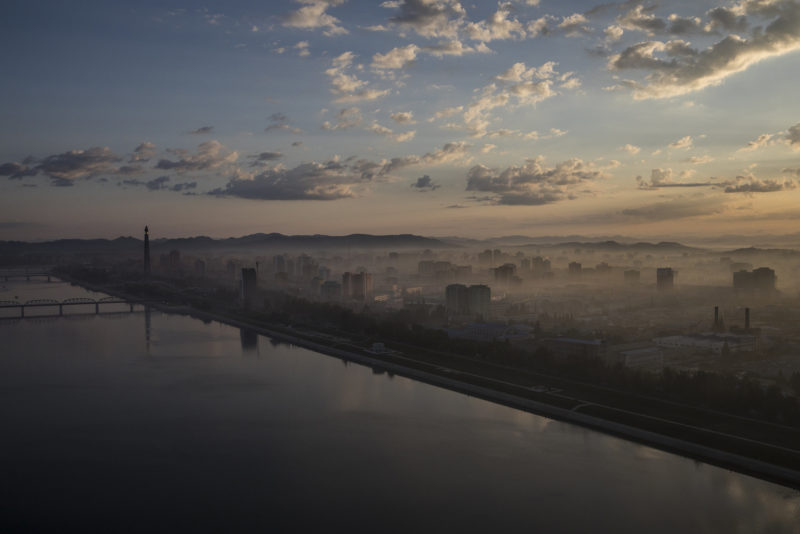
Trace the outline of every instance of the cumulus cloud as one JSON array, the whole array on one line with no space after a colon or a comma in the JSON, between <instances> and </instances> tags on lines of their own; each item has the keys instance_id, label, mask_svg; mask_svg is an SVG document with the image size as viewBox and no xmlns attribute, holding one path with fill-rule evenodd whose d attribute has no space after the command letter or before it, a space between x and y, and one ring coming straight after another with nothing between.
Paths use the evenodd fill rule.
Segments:
<instances>
[{"instance_id":1,"label":"cumulus cloud","mask_svg":"<svg viewBox=\"0 0 800 534\"><path fill-rule=\"evenodd\" d=\"M467 173L467 191L488 193L487 198L492 204L509 205L542 205L576 197L576 189L608 177L604 169L591 162L584 162L576 157L557 164L551 168L544 166L544 157L540 156L534 159L528 159L522 166L510 166L503 170L491 169L483 165L473 166Z\"/></svg>"},{"instance_id":2,"label":"cumulus cloud","mask_svg":"<svg viewBox=\"0 0 800 534\"><path fill-rule=\"evenodd\" d=\"M576 37L590 32L591 31L589 27L587 18L582 14L578 13L563 17L557 27L569 37Z\"/></svg>"},{"instance_id":3,"label":"cumulus cloud","mask_svg":"<svg viewBox=\"0 0 800 534\"><path fill-rule=\"evenodd\" d=\"M293 168L277 165L254 175L237 171L231 176L225 187L212 190L208 194L216 196L226 196L265 200L333 200L357 197L366 191L372 183L390 178L393 173L404 168L420 164L436 165L455 162L466 158L469 145L463 142L446 143L442 148L420 156L412 155L383 160L377 162L364 159L349 158L343 161L337 157L322 163L315 162L303 163Z\"/></svg>"},{"instance_id":4,"label":"cumulus cloud","mask_svg":"<svg viewBox=\"0 0 800 534\"><path fill-rule=\"evenodd\" d=\"M268 169L252 177L243 178L235 176L230 179L224 188L215 189L209 192L210 195L265 200L332 200L355 197L357 188L362 181L349 165L343 163L336 159L321 163L313 162L300 164L293 168L278 166Z\"/></svg>"},{"instance_id":5,"label":"cumulus cloud","mask_svg":"<svg viewBox=\"0 0 800 534\"><path fill-rule=\"evenodd\" d=\"M420 49L417 45L411 44L404 47L397 47L384 54L376 53L373 57L371 68L379 70L387 70L404 68L413 63Z\"/></svg>"},{"instance_id":6,"label":"cumulus cloud","mask_svg":"<svg viewBox=\"0 0 800 534\"><path fill-rule=\"evenodd\" d=\"M219 142L220 141L212 140L200 144L194 154L186 150L180 149L174 149L169 151L180 157L176 160L160 159L154 168L165 170L173 170L179 173L190 171L204 171L218 168L224 164L236 161L238 157L238 152L234 151L230 151Z\"/></svg>"},{"instance_id":7,"label":"cumulus cloud","mask_svg":"<svg viewBox=\"0 0 800 534\"><path fill-rule=\"evenodd\" d=\"M399 112L390 114L390 118L399 124L415 124L416 122L413 117L413 112L409 111L407 112Z\"/></svg>"},{"instance_id":8,"label":"cumulus cloud","mask_svg":"<svg viewBox=\"0 0 800 534\"><path fill-rule=\"evenodd\" d=\"M389 90L376 90L367 87L368 82L361 80L354 75L347 72L352 66L355 56L352 52L348 51L336 57L332 61L331 67L325 71L331 82L331 92L337 95L336 102L350 102L374 100L388 94Z\"/></svg>"},{"instance_id":9,"label":"cumulus cloud","mask_svg":"<svg viewBox=\"0 0 800 534\"><path fill-rule=\"evenodd\" d=\"M329 121L325 121L322 125L322 129L329 130L342 130L357 126L358 126L362 123L363 119L362 115L358 107L342 108L337 115L335 124L330 123Z\"/></svg>"},{"instance_id":10,"label":"cumulus cloud","mask_svg":"<svg viewBox=\"0 0 800 534\"><path fill-rule=\"evenodd\" d=\"M495 78L499 83L492 83L482 88L475 99L467 106L463 114L464 128L474 137L483 137L489 133L490 113L494 108L507 108L509 104L522 105L534 105L558 94L553 86L558 81L558 74L555 70L556 62L547 62L539 67L527 68L525 64L520 62L513 65Z\"/></svg>"},{"instance_id":11,"label":"cumulus cloud","mask_svg":"<svg viewBox=\"0 0 800 534\"><path fill-rule=\"evenodd\" d=\"M465 26L465 30L470 39L485 42L489 42L495 40L520 39L525 38L526 34L523 24L519 22L516 18L511 17L512 4L509 2L502 2L498 4L498 9L488 20L475 23L471 22Z\"/></svg>"},{"instance_id":12,"label":"cumulus cloud","mask_svg":"<svg viewBox=\"0 0 800 534\"><path fill-rule=\"evenodd\" d=\"M437 189L441 186L436 183L431 179L429 175L423 175L416 180L411 186L411 187L420 192L429 192Z\"/></svg>"},{"instance_id":13,"label":"cumulus cloud","mask_svg":"<svg viewBox=\"0 0 800 534\"><path fill-rule=\"evenodd\" d=\"M461 56L470 53L489 53L492 51L482 42L473 47L464 44L459 40L448 40L440 41L435 45L422 46L422 50L435 57L452 56Z\"/></svg>"},{"instance_id":14,"label":"cumulus cloud","mask_svg":"<svg viewBox=\"0 0 800 534\"><path fill-rule=\"evenodd\" d=\"M28 164L13 162L9 162L0 165L0 176L6 176L10 179L21 179L28 176L34 176L38 174L38 170L29 166Z\"/></svg>"},{"instance_id":15,"label":"cumulus cloud","mask_svg":"<svg viewBox=\"0 0 800 534\"><path fill-rule=\"evenodd\" d=\"M309 41L301 41L297 43L293 46L298 52L298 56L302 57L306 57L310 56L309 45L310 47Z\"/></svg>"},{"instance_id":16,"label":"cumulus cloud","mask_svg":"<svg viewBox=\"0 0 800 534\"><path fill-rule=\"evenodd\" d=\"M155 156L156 151L156 147L153 143L145 141L139 144L134 150L129 160L129 163L140 162L146 162Z\"/></svg>"},{"instance_id":17,"label":"cumulus cloud","mask_svg":"<svg viewBox=\"0 0 800 534\"><path fill-rule=\"evenodd\" d=\"M457 0L404 0L399 2L391 1L381 3L384 8L399 9L399 13L389 19L390 23L405 27L411 28L420 35L426 37L455 39L463 22L466 12Z\"/></svg>"},{"instance_id":18,"label":"cumulus cloud","mask_svg":"<svg viewBox=\"0 0 800 534\"><path fill-rule=\"evenodd\" d=\"M312 30L323 28L323 35L330 36L346 34L349 33L344 27L340 26L340 20L330 15L326 12L328 8L342 4L345 0L295 0L304 6L286 16L283 22L283 26L306 30Z\"/></svg>"},{"instance_id":19,"label":"cumulus cloud","mask_svg":"<svg viewBox=\"0 0 800 534\"><path fill-rule=\"evenodd\" d=\"M783 55L800 49L800 3L792 0L753 0L741 2L735 10L743 15L748 14L771 17L767 24L752 31L749 37L731 34L702 50L694 48L684 41L650 41L637 43L610 57L608 65L612 71L638 70L647 72L642 81L624 80L614 88L630 89L635 99L667 98L682 95L722 83L728 77L744 70L762 60ZM642 17L630 19L629 24L650 24L645 13Z\"/></svg>"},{"instance_id":20,"label":"cumulus cloud","mask_svg":"<svg viewBox=\"0 0 800 534\"><path fill-rule=\"evenodd\" d=\"M197 187L197 181L176 183L169 186L171 179L169 176L164 175L145 181L134 179L129 179L123 180L117 184L119 185L128 186L141 186L145 187L150 191L156 191L165 190L177 192L183 192Z\"/></svg>"},{"instance_id":21,"label":"cumulus cloud","mask_svg":"<svg viewBox=\"0 0 800 534\"><path fill-rule=\"evenodd\" d=\"M797 184L792 180L780 179L760 179L752 175L746 176L737 176L735 180L723 183L725 193L764 193L777 192L795 189Z\"/></svg>"},{"instance_id":22,"label":"cumulus cloud","mask_svg":"<svg viewBox=\"0 0 800 534\"><path fill-rule=\"evenodd\" d=\"M693 140L692 136L686 136L681 138L674 142L669 144L669 148L676 149L688 149L692 148L693 144Z\"/></svg>"},{"instance_id":23,"label":"cumulus cloud","mask_svg":"<svg viewBox=\"0 0 800 534\"><path fill-rule=\"evenodd\" d=\"M367 128L370 131L379 135L387 137L396 142L404 142L414 138L416 131L414 130L402 133L396 133L392 130L377 123L378 122L373 122L373 124Z\"/></svg>"},{"instance_id":24,"label":"cumulus cloud","mask_svg":"<svg viewBox=\"0 0 800 534\"><path fill-rule=\"evenodd\" d=\"M798 123L788 129L785 139L793 150L800 150L800 123Z\"/></svg>"},{"instance_id":25,"label":"cumulus cloud","mask_svg":"<svg viewBox=\"0 0 800 534\"><path fill-rule=\"evenodd\" d=\"M774 144L774 134L762 134L756 139L748 142L746 146L739 149L740 152L747 151L752 151Z\"/></svg>"},{"instance_id":26,"label":"cumulus cloud","mask_svg":"<svg viewBox=\"0 0 800 534\"><path fill-rule=\"evenodd\" d=\"M641 150L640 147L630 144L626 144L619 148L620 149L632 155L638 154Z\"/></svg>"},{"instance_id":27,"label":"cumulus cloud","mask_svg":"<svg viewBox=\"0 0 800 534\"><path fill-rule=\"evenodd\" d=\"M46 157L36 166L36 170L45 174L52 179L53 185L62 186L70 186L77 179L91 177L104 172L115 172L114 165L123 159L116 155L107 147L95 147L84 150L74 150Z\"/></svg>"}]
</instances>

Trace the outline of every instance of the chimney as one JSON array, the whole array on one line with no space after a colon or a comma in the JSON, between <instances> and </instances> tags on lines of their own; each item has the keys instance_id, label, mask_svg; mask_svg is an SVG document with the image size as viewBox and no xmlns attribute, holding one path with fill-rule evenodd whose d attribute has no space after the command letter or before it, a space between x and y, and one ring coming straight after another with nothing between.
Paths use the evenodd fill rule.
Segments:
<instances>
[{"instance_id":1,"label":"chimney","mask_svg":"<svg viewBox=\"0 0 800 534\"><path fill-rule=\"evenodd\" d=\"M750 327L750 310L749 308L745 308L745 330L749 331Z\"/></svg>"}]
</instances>

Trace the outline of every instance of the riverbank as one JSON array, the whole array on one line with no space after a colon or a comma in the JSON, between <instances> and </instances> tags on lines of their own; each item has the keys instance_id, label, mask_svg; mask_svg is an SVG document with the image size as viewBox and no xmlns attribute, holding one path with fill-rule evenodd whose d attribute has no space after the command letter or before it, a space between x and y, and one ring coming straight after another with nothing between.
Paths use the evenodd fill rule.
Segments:
<instances>
[{"instance_id":1,"label":"riverbank","mask_svg":"<svg viewBox=\"0 0 800 534\"><path fill-rule=\"evenodd\" d=\"M388 372L547 417L583 426L785 485L800 488L800 452L793 447L788 447L740 436L641 412L602 404L578 388L574 392L562 383L556 388L540 374L532 385L529 373L521 380L522 373L508 373L500 368L432 354L420 347L415 351L413 347L403 353L371 354L351 341L342 338L336 339L313 332L253 322L235 313L225 314L199 310L188 306L176 306L164 302L151 304L155 308L168 313L186 314L202 320L216 321L253 331L268 337L373 368L380 372ZM116 289L89 284L64 277L64 279L90 289L125 298L138 299ZM787 443L800 443L792 440L790 435Z\"/></svg>"}]
</instances>

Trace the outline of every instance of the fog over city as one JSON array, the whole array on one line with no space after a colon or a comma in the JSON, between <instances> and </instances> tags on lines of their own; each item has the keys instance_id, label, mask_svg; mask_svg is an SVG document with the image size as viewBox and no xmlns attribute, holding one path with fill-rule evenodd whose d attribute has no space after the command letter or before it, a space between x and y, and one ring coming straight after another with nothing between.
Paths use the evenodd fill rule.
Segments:
<instances>
[{"instance_id":1,"label":"fog over city","mask_svg":"<svg viewBox=\"0 0 800 534\"><path fill-rule=\"evenodd\" d=\"M456 0L123 1L10 1L0 22L0 324L1 532L79 531L266 532L796 532L800 519L800 229L800 0L508 1L466 3Z\"/></svg>"}]
</instances>

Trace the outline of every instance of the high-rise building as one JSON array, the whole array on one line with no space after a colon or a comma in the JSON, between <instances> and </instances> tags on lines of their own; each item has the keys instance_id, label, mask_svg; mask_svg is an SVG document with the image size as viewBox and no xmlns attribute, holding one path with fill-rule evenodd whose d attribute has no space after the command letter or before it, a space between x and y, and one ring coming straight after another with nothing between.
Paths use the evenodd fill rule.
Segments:
<instances>
[{"instance_id":1,"label":"high-rise building","mask_svg":"<svg viewBox=\"0 0 800 534\"><path fill-rule=\"evenodd\" d=\"M469 313L474 316L480 316L483 320L488 319L489 315L489 310L491 298L491 289L485 285L473 285L468 288Z\"/></svg>"},{"instance_id":2,"label":"high-rise building","mask_svg":"<svg viewBox=\"0 0 800 534\"><path fill-rule=\"evenodd\" d=\"M568 267L568 271L569 275L576 276L581 274L582 272L582 264L574 261L569 263Z\"/></svg>"},{"instance_id":3,"label":"high-rise building","mask_svg":"<svg viewBox=\"0 0 800 534\"><path fill-rule=\"evenodd\" d=\"M446 309L449 315L465 315L469 313L469 295L467 286L463 284L451 284L446 287L445 294Z\"/></svg>"},{"instance_id":4,"label":"high-rise building","mask_svg":"<svg viewBox=\"0 0 800 534\"><path fill-rule=\"evenodd\" d=\"M151 274L150 246L149 239L149 230L147 225L144 231L144 277L149 278Z\"/></svg>"},{"instance_id":5,"label":"high-rise building","mask_svg":"<svg viewBox=\"0 0 800 534\"><path fill-rule=\"evenodd\" d=\"M371 302L373 299L373 282L371 273L361 272L360 273L353 275L351 279L352 297L353 299L367 302Z\"/></svg>"},{"instance_id":6,"label":"high-rise building","mask_svg":"<svg viewBox=\"0 0 800 534\"><path fill-rule=\"evenodd\" d=\"M761 267L750 272L745 270L741 270L733 273L733 285L736 290L752 291L764 294L769 294L775 291L776 279L774 270L766 267Z\"/></svg>"},{"instance_id":7,"label":"high-rise building","mask_svg":"<svg viewBox=\"0 0 800 534\"><path fill-rule=\"evenodd\" d=\"M353 275L349 272L345 272L342 276L342 284L341 294L343 299L347 300L353 298Z\"/></svg>"},{"instance_id":8,"label":"high-rise building","mask_svg":"<svg viewBox=\"0 0 800 534\"><path fill-rule=\"evenodd\" d=\"M257 276L255 268L242 268L241 273L241 298L242 304L245 309L250 309L255 301L257 289Z\"/></svg>"},{"instance_id":9,"label":"high-rise building","mask_svg":"<svg viewBox=\"0 0 800 534\"><path fill-rule=\"evenodd\" d=\"M668 290L674 288L674 280L677 273L676 271L669 267L665 267L661 268L657 268L657 290Z\"/></svg>"}]
</instances>

